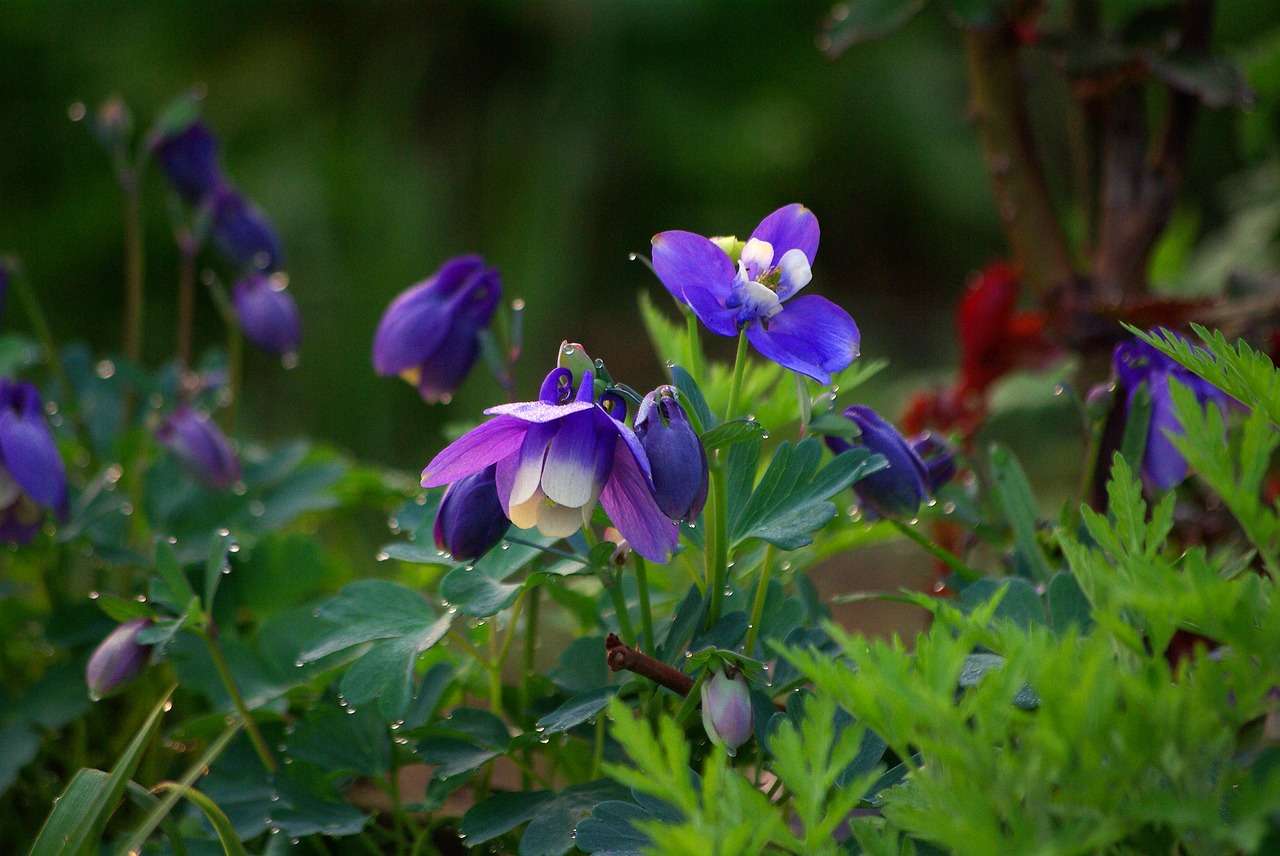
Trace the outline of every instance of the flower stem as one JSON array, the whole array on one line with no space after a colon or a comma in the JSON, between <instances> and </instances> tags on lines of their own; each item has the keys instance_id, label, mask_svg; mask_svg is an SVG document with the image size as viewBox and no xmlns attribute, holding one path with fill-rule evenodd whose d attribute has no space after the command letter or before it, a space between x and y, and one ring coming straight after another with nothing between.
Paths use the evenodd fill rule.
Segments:
<instances>
[{"instance_id":1,"label":"flower stem","mask_svg":"<svg viewBox=\"0 0 1280 856\"><path fill-rule=\"evenodd\" d=\"M488 692L491 712L495 715L501 717L502 712L501 673L496 664L500 662L499 656L498 627L495 619L489 622L487 643L489 656L485 659L488 664Z\"/></svg>"},{"instance_id":2,"label":"flower stem","mask_svg":"<svg viewBox=\"0 0 1280 856\"><path fill-rule=\"evenodd\" d=\"M655 646L650 594L647 573L647 561L637 553L633 553L639 597L641 614L641 639L645 651L651 652L655 650Z\"/></svg>"},{"instance_id":3,"label":"flower stem","mask_svg":"<svg viewBox=\"0 0 1280 856\"><path fill-rule=\"evenodd\" d=\"M699 323L696 315L691 311L686 310L685 314L688 337L691 364L689 368L695 379L700 384L705 383L706 379L704 375L705 363L701 345Z\"/></svg>"},{"instance_id":4,"label":"flower stem","mask_svg":"<svg viewBox=\"0 0 1280 856\"><path fill-rule=\"evenodd\" d=\"M891 524L902 533L922 547L936 559L943 563L958 577L967 582L974 582L981 578L981 573L966 564L954 554L935 544L912 527L900 521L890 519Z\"/></svg>"},{"instance_id":5,"label":"flower stem","mask_svg":"<svg viewBox=\"0 0 1280 856\"><path fill-rule=\"evenodd\" d=\"M138 180L137 173L132 170L120 168L117 173L124 197L125 285L126 295L124 349L126 357L136 364L140 363L142 354L144 315L144 297L143 241Z\"/></svg>"},{"instance_id":6,"label":"flower stem","mask_svg":"<svg viewBox=\"0 0 1280 856\"><path fill-rule=\"evenodd\" d=\"M747 338L745 328L739 335L737 350L735 360L733 377L729 400L724 419L726 422L736 417L747 360Z\"/></svg>"},{"instance_id":7,"label":"flower stem","mask_svg":"<svg viewBox=\"0 0 1280 856\"><path fill-rule=\"evenodd\" d=\"M274 773L279 767L271 754L256 722L251 716L222 651L216 640L206 631L202 629L195 631L205 643L209 650L216 669L244 725L255 750L267 771Z\"/></svg>"},{"instance_id":8,"label":"flower stem","mask_svg":"<svg viewBox=\"0 0 1280 856\"><path fill-rule=\"evenodd\" d=\"M223 428L229 432L233 432L242 383L243 349L243 339L234 307L222 284L215 278L205 279L208 292L226 328L227 380L227 406L223 416Z\"/></svg>"},{"instance_id":9,"label":"flower stem","mask_svg":"<svg viewBox=\"0 0 1280 856\"><path fill-rule=\"evenodd\" d=\"M768 544L765 549L745 643L744 653L750 657L758 637L764 607L766 602L773 561L774 548L773 544Z\"/></svg>"},{"instance_id":10,"label":"flower stem","mask_svg":"<svg viewBox=\"0 0 1280 856\"><path fill-rule=\"evenodd\" d=\"M195 262L198 245L189 233L182 231L176 236L180 252L178 279L178 302L176 324L175 344L179 390L179 398L184 400L191 387L190 372L192 349L192 331L194 320Z\"/></svg>"},{"instance_id":11,"label":"flower stem","mask_svg":"<svg viewBox=\"0 0 1280 856\"><path fill-rule=\"evenodd\" d=\"M611 581L604 577L605 572L601 572L601 577L612 598L619 625L619 632L625 638L635 642L634 629L629 616L625 595L622 589L620 577L615 576Z\"/></svg>"},{"instance_id":12,"label":"flower stem","mask_svg":"<svg viewBox=\"0 0 1280 856\"><path fill-rule=\"evenodd\" d=\"M46 361L58 384L62 387L64 399L59 405L72 416L76 413L74 391L57 352L56 345L46 316L30 283L23 265L16 259L8 260L0 259L0 265L9 271L12 284L44 352Z\"/></svg>"},{"instance_id":13,"label":"flower stem","mask_svg":"<svg viewBox=\"0 0 1280 856\"><path fill-rule=\"evenodd\" d=\"M727 583L729 549L727 527L727 483L724 467L718 465L710 468L708 509L709 516L706 546L706 573L708 608L703 629L710 629L720 618L725 587Z\"/></svg>"}]
</instances>

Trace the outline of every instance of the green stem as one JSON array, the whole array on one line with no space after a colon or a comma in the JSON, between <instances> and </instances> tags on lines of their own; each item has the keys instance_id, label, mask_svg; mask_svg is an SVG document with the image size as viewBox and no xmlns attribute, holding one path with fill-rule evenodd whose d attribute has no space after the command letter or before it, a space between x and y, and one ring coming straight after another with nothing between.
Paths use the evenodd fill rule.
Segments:
<instances>
[{"instance_id":1,"label":"green stem","mask_svg":"<svg viewBox=\"0 0 1280 856\"><path fill-rule=\"evenodd\" d=\"M279 767L271 754L255 720L251 716L232 674L221 648L213 637L203 629L195 631L205 643L209 649L217 671L244 725L255 750L267 771L274 773Z\"/></svg>"},{"instance_id":2,"label":"green stem","mask_svg":"<svg viewBox=\"0 0 1280 856\"><path fill-rule=\"evenodd\" d=\"M450 629L447 633L447 638L456 644L469 654L480 664L487 670L491 668L488 660L482 652L464 636L454 629Z\"/></svg>"},{"instance_id":3,"label":"green stem","mask_svg":"<svg viewBox=\"0 0 1280 856\"><path fill-rule=\"evenodd\" d=\"M650 653L655 650L655 646L651 603L647 572L647 561L637 553L633 553L639 597L641 614L641 627L643 650Z\"/></svg>"},{"instance_id":4,"label":"green stem","mask_svg":"<svg viewBox=\"0 0 1280 856\"><path fill-rule=\"evenodd\" d=\"M696 710L701 699L701 689L710 670L704 669L695 682L683 700L675 715L675 719L678 725L683 728L692 714Z\"/></svg>"},{"instance_id":5,"label":"green stem","mask_svg":"<svg viewBox=\"0 0 1280 856\"><path fill-rule=\"evenodd\" d=\"M967 582L974 582L981 578L981 573L966 564L954 554L935 544L912 527L905 524L900 521L890 519L891 524L900 532L915 542L937 559L947 566L958 577Z\"/></svg>"},{"instance_id":6,"label":"green stem","mask_svg":"<svg viewBox=\"0 0 1280 856\"><path fill-rule=\"evenodd\" d=\"M19 299L44 352L46 361L58 384L62 387L64 399L61 403L63 410L67 412L69 418L74 418L76 413L74 391L57 352L56 345L47 318L26 274L25 268L18 259L6 260L0 259L0 266L8 270L13 288Z\"/></svg>"},{"instance_id":7,"label":"green stem","mask_svg":"<svg viewBox=\"0 0 1280 856\"><path fill-rule=\"evenodd\" d=\"M175 344L180 398L185 398L190 388L189 376L192 353L192 332L194 321L195 263L198 246L193 237L184 230L178 234L177 241L180 251L178 282L178 300L176 321Z\"/></svg>"},{"instance_id":8,"label":"green stem","mask_svg":"<svg viewBox=\"0 0 1280 856\"><path fill-rule=\"evenodd\" d=\"M750 657L758 637L761 619L767 596L773 562L774 546L768 543L763 557L759 579L753 605L745 643L744 653Z\"/></svg>"},{"instance_id":9,"label":"green stem","mask_svg":"<svg viewBox=\"0 0 1280 856\"><path fill-rule=\"evenodd\" d=\"M723 421L729 421L736 416L747 362L747 346L748 342L745 329L739 335L729 400Z\"/></svg>"},{"instance_id":10,"label":"green stem","mask_svg":"<svg viewBox=\"0 0 1280 856\"><path fill-rule=\"evenodd\" d=\"M126 356L136 364L141 362L143 338L144 310L143 242L139 196L136 174L128 173L121 176L121 185L124 192L125 204L124 216L126 315L124 349Z\"/></svg>"},{"instance_id":11,"label":"green stem","mask_svg":"<svg viewBox=\"0 0 1280 856\"><path fill-rule=\"evenodd\" d=\"M634 644L636 638L634 634L634 629L631 623L625 598L621 583L620 576L615 576L609 579L606 571L600 570L598 572L604 585L609 592L613 602L618 621L620 636Z\"/></svg>"},{"instance_id":12,"label":"green stem","mask_svg":"<svg viewBox=\"0 0 1280 856\"><path fill-rule=\"evenodd\" d=\"M519 686L519 711L521 716L529 720L530 696L530 679L536 670L536 656L540 595L540 587L534 587L528 591L528 605L526 609L523 669ZM524 752L524 768L522 772L522 788L527 791L531 786L531 768L533 756L532 746L526 746Z\"/></svg>"},{"instance_id":13,"label":"green stem","mask_svg":"<svg viewBox=\"0 0 1280 856\"><path fill-rule=\"evenodd\" d=\"M236 415L241 393L243 368L243 339L234 307L221 283L214 279L209 279L206 283L208 292L214 303L226 329L227 377L227 406L222 416L223 428L229 432L234 432Z\"/></svg>"},{"instance_id":14,"label":"green stem","mask_svg":"<svg viewBox=\"0 0 1280 856\"><path fill-rule=\"evenodd\" d=\"M690 364L689 369L698 383L702 384L706 382L705 373L705 360L701 345L699 323L696 315L691 311L686 310L685 314L689 345L691 366Z\"/></svg>"},{"instance_id":15,"label":"green stem","mask_svg":"<svg viewBox=\"0 0 1280 856\"><path fill-rule=\"evenodd\" d=\"M598 715L595 725L595 733L590 780L594 780L600 777L602 763L603 761L605 737L605 721L606 717L602 715Z\"/></svg>"},{"instance_id":16,"label":"green stem","mask_svg":"<svg viewBox=\"0 0 1280 856\"><path fill-rule=\"evenodd\" d=\"M708 518L708 530L706 534L706 574L708 606L704 629L710 629L720 618L728 572L727 493L726 475L723 466L715 465L710 470L708 502L704 516Z\"/></svg>"},{"instance_id":17,"label":"green stem","mask_svg":"<svg viewBox=\"0 0 1280 856\"><path fill-rule=\"evenodd\" d=\"M498 665L500 662L498 632L496 620L489 621L487 645L488 645L488 692L491 712L497 716L502 717L501 673Z\"/></svg>"}]
</instances>

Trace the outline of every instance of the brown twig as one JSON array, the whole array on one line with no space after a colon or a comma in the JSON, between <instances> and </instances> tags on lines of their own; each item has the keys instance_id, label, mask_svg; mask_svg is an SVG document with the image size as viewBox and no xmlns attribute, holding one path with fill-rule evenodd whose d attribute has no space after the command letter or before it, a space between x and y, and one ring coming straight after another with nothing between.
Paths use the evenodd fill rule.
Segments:
<instances>
[{"instance_id":1,"label":"brown twig","mask_svg":"<svg viewBox=\"0 0 1280 856\"><path fill-rule=\"evenodd\" d=\"M670 666L628 646L615 634L610 633L605 640L607 663L612 672L625 670L633 672L671 690L681 696L687 696L695 684L694 679Z\"/></svg>"}]
</instances>

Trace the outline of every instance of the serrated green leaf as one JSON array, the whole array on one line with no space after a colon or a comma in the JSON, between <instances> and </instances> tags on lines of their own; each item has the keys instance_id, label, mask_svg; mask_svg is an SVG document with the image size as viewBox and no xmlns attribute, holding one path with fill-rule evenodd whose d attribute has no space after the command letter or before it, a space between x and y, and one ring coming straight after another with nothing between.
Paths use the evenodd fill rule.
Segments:
<instances>
[{"instance_id":1,"label":"serrated green leaf","mask_svg":"<svg viewBox=\"0 0 1280 856\"><path fill-rule=\"evenodd\" d=\"M757 439L762 439L768 434L763 426L753 420L745 418L738 418L720 425L704 433L700 438L706 451L710 453L716 450Z\"/></svg>"},{"instance_id":2,"label":"serrated green leaf","mask_svg":"<svg viewBox=\"0 0 1280 856\"><path fill-rule=\"evenodd\" d=\"M544 737L566 731L591 719L607 706L609 702L618 693L618 686L607 686L598 688L571 698L555 710L539 719L535 727Z\"/></svg>"},{"instance_id":3,"label":"serrated green leaf","mask_svg":"<svg viewBox=\"0 0 1280 856\"><path fill-rule=\"evenodd\" d=\"M1004 446L992 445L990 456L996 496L1013 533L1015 551L1022 564L1034 579L1047 583L1051 576L1050 568L1037 536L1038 526L1038 508L1028 480L1017 459Z\"/></svg>"},{"instance_id":4,"label":"serrated green leaf","mask_svg":"<svg viewBox=\"0 0 1280 856\"><path fill-rule=\"evenodd\" d=\"M188 608L199 608L199 599L182 569L177 556L171 545L165 539L158 539L155 546L155 568L160 577L165 583L179 610L184 611Z\"/></svg>"},{"instance_id":5,"label":"serrated green leaf","mask_svg":"<svg viewBox=\"0 0 1280 856\"><path fill-rule=\"evenodd\" d=\"M1000 599L992 618L1009 620L1024 628L1047 624L1047 617L1044 606L1033 585L1022 577L1009 577L1002 579L985 578L968 585L961 594L961 602L967 607L971 608L987 603L998 596Z\"/></svg>"}]
</instances>

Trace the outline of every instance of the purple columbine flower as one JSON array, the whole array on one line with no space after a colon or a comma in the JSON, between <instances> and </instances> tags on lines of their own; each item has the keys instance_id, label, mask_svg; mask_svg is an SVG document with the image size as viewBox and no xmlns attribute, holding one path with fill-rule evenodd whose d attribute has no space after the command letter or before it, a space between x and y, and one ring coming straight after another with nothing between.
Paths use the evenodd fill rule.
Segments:
<instances>
[{"instance_id":1,"label":"purple columbine flower","mask_svg":"<svg viewBox=\"0 0 1280 856\"><path fill-rule=\"evenodd\" d=\"M949 447L934 435L925 434L913 443L908 441L890 424L869 407L856 405L846 408L843 415L855 423L861 432L852 442L831 435L826 438L827 445L836 455L859 445L885 458L886 467L855 482L853 488L863 508L881 517L912 517L934 491L948 480L955 472L954 460Z\"/></svg>"},{"instance_id":2,"label":"purple columbine flower","mask_svg":"<svg viewBox=\"0 0 1280 856\"><path fill-rule=\"evenodd\" d=\"M1113 362L1117 377L1127 393L1126 406L1131 407L1138 390L1145 385L1148 389L1151 401L1151 415L1141 473L1146 482L1157 489L1168 490L1180 484L1188 475L1188 464L1169 437L1185 433L1176 414L1169 388L1171 380L1191 388L1202 408L1212 402L1225 410L1231 398L1226 394L1140 339L1119 344L1114 351ZM1161 331L1166 338L1177 337L1173 332Z\"/></svg>"},{"instance_id":3,"label":"purple columbine flower","mask_svg":"<svg viewBox=\"0 0 1280 856\"><path fill-rule=\"evenodd\" d=\"M708 493L708 467L706 453L683 408L674 396L674 388L667 386L651 391L642 401L634 421L634 430L649 460L657 504L668 517L676 521L695 519L702 511Z\"/></svg>"},{"instance_id":4,"label":"purple columbine flower","mask_svg":"<svg viewBox=\"0 0 1280 856\"><path fill-rule=\"evenodd\" d=\"M13 544L25 544L35 537L45 518L46 509L53 510L61 517L66 517L68 500L66 472L54 439L45 419L38 390L29 383L0 377L0 540Z\"/></svg>"},{"instance_id":5,"label":"purple columbine flower","mask_svg":"<svg viewBox=\"0 0 1280 856\"><path fill-rule=\"evenodd\" d=\"M238 459L228 439L218 426L206 415L182 403L165 418L155 431L156 440L173 454L186 471L211 488L227 489L241 478L241 469Z\"/></svg>"},{"instance_id":6,"label":"purple columbine flower","mask_svg":"<svg viewBox=\"0 0 1280 856\"><path fill-rule=\"evenodd\" d=\"M457 561L475 561L498 544L509 529L510 524L498 495L496 481L496 464L453 482L445 492L435 518L434 536L437 547L449 553Z\"/></svg>"},{"instance_id":7,"label":"purple columbine flower","mask_svg":"<svg viewBox=\"0 0 1280 856\"><path fill-rule=\"evenodd\" d=\"M585 372L575 391L571 370L559 367L545 377L538 401L500 405L484 411L496 417L467 433L437 455L423 471L422 486L435 487L454 482L496 463L497 496L507 517L522 529L537 527L545 536L566 538L588 523L597 501L601 502L619 532L643 558L665 563L677 545L678 529L655 503L650 465L636 434L624 424L625 404L615 392L605 392L595 400L593 373Z\"/></svg>"},{"instance_id":8,"label":"purple columbine flower","mask_svg":"<svg viewBox=\"0 0 1280 856\"><path fill-rule=\"evenodd\" d=\"M762 221L736 256L729 254L738 247L732 238L712 240L686 231L665 231L652 238L654 270L668 291L691 310L715 334L733 337L743 330L756 350L768 359L825 384L830 382L830 373L846 369L859 354L860 333L849 313L830 301L817 295L794 296L809 283L820 234L817 217L803 205L791 204L772 213Z\"/></svg>"},{"instance_id":9,"label":"purple columbine flower","mask_svg":"<svg viewBox=\"0 0 1280 856\"><path fill-rule=\"evenodd\" d=\"M181 129L152 139L151 148L170 183L184 202L195 206L218 189L222 182L219 160L219 143L211 130L203 121L195 121Z\"/></svg>"},{"instance_id":10,"label":"purple columbine flower","mask_svg":"<svg viewBox=\"0 0 1280 856\"><path fill-rule=\"evenodd\" d=\"M393 300L381 319L373 342L372 361L377 373L384 376L399 375L417 388L427 402L447 402L474 365L480 350L479 335L489 322L502 296L501 278L496 268L489 267L478 254L449 259L431 277L403 292Z\"/></svg>"},{"instance_id":11,"label":"purple columbine flower","mask_svg":"<svg viewBox=\"0 0 1280 856\"><path fill-rule=\"evenodd\" d=\"M232 264L264 271L274 271L283 264L283 254L277 234L264 212L229 185L221 183L207 198L211 216L211 231L214 242L220 253Z\"/></svg>"},{"instance_id":12,"label":"purple columbine flower","mask_svg":"<svg viewBox=\"0 0 1280 856\"><path fill-rule=\"evenodd\" d=\"M731 676L724 671L716 671L711 678L703 683L701 694L701 708L704 730L713 743L724 747L730 756L736 755L736 750L752 736L754 721L754 712L746 682L738 673Z\"/></svg>"},{"instance_id":13,"label":"purple columbine flower","mask_svg":"<svg viewBox=\"0 0 1280 856\"><path fill-rule=\"evenodd\" d=\"M95 701L112 694L137 677L144 669L150 656L151 646L139 644L136 639L139 632L153 624L150 618L138 617L122 624L109 634L91 655L86 667L86 680L90 697Z\"/></svg>"},{"instance_id":14,"label":"purple columbine flower","mask_svg":"<svg viewBox=\"0 0 1280 856\"><path fill-rule=\"evenodd\" d=\"M268 275L254 272L235 283L232 299L239 325L246 339L262 350L281 356L296 352L301 336L301 319L297 304L287 290L287 278L279 273Z\"/></svg>"}]
</instances>

